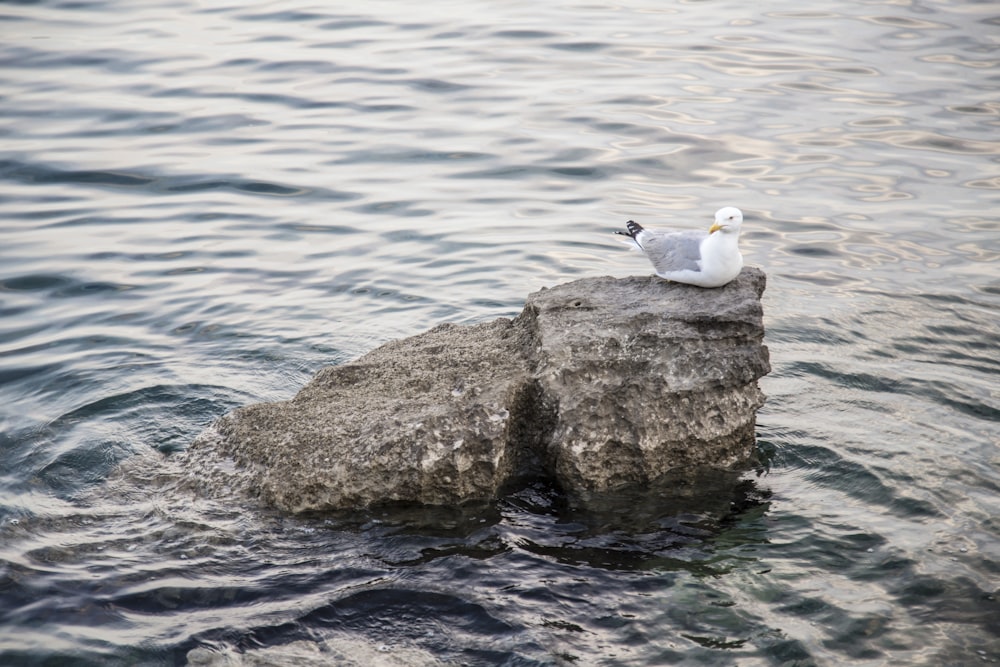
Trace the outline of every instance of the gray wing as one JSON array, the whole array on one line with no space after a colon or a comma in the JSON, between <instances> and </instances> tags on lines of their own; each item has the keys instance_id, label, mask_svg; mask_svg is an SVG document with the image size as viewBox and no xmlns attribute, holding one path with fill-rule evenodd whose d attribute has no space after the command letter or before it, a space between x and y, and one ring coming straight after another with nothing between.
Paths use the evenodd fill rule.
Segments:
<instances>
[{"instance_id":1,"label":"gray wing","mask_svg":"<svg viewBox=\"0 0 1000 667\"><path fill-rule=\"evenodd\" d=\"M708 235L708 231L698 230L693 230L674 232L651 232L646 229L641 240L641 245L644 252L650 260L658 273L664 273L685 270L699 270L700 244Z\"/></svg>"}]
</instances>

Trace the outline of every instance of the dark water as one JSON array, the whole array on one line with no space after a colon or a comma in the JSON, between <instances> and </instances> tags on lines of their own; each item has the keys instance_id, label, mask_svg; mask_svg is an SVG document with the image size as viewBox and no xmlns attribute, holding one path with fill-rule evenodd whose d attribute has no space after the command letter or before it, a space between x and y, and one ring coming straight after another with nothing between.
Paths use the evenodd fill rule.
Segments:
<instances>
[{"instance_id":1,"label":"dark water","mask_svg":"<svg viewBox=\"0 0 1000 667\"><path fill-rule=\"evenodd\" d=\"M387 664L550 665L974 665L1000 662L1000 263L1000 7L980 2L848 2L406 3L311 3L8 2L0 11L0 665L184 665L191 656L281 655L295 647L369 649ZM549 489L535 486L488 507L289 518L176 493L169 484L172 459L209 421L240 404L289 397L318 369L444 321L477 322L518 312L527 292L584 275L648 273L644 259L616 244L609 232L630 217L649 224L704 227L722 204L744 209L744 256L767 271L766 320L774 372L761 383L770 398L759 417L759 441L771 470L620 498L583 513Z\"/></svg>"}]
</instances>

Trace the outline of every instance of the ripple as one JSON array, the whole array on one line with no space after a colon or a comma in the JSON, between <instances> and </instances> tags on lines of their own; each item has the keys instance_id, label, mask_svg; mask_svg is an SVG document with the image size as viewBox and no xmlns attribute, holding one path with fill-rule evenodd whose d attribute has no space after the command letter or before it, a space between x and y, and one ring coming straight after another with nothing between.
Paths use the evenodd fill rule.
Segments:
<instances>
[{"instance_id":1,"label":"ripple","mask_svg":"<svg viewBox=\"0 0 1000 667\"><path fill-rule=\"evenodd\" d=\"M401 2L370 3L345 13L292 0L272 7L79 3L7 3L0 129L7 150L0 163L0 399L5 407L0 445L0 621L9 629L0 662L183 663L192 649L217 650L217 657L278 655L289 646L413 646L442 661L490 664L615 661L625 664L967 664L995 655L995 452L998 282L995 221L997 104L990 8L983 4L806 8L787 2L720 22L717 9L698 2L582 7L454 4L444 16ZM698 228L722 198L745 209L744 256L770 274L765 313L774 372L760 382L770 398L758 417L762 470L735 471L637 494L611 494L586 511L541 484L479 508L382 508L326 516L279 517L224 498L197 498L178 487L174 456L210 421L238 404L289 398L316 370L445 321L468 323L517 314L528 292L582 275L646 271L608 238L618 219Z\"/></svg>"},{"instance_id":2,"label":"ripple","mask_svg":"<svg viewBox=\"0 0 1000 667\"><path fill-rule=\"evenodd\" d=\"M881 25L886 25L894 27L901 27L921 30L954 28L955 26L919 19L913 17L895 16L886 16L866 16L860 17L862 20Z\"/></svg>"},{"instance_id":3,"label":"ripple","mask_svg":"<svg viewBox=\"0 0 1000 667\"><path fill-rule=\"evenodd\" d=\"M977 179L964 182L962 185L969 188L993 190L1000 189L1000 174L998 176L986 179Z\"/></svg>"},{"instance_id":4,"label":"ripple","mask_svg":"<svg viewBox=\"0 0 1000 667\"><path fill-rule=\"evenodd\" d=\"M183 194L208 190L229 189L264 196L301 196L312 193L307 189L273 183L236 180L185 182L185 178L156 177L124 172L61 170L48 167L41 167L9 161L0 163L0 175L21 181L43 184L73 184L136 188L151 186L156 190ZM334 200L348 200L356 198L356 194L326 190L323 195Z\"/></svg>"},{"instance_id":5,"label":"ripple","mask_svg":"<svg viewBox=\"0 0 1000 667\"><path fill-rule=\"evenodd\" d=\"M114 172L104 171L74 170L67 171L35 166L13 161L5 160L0 163L0 176L26 182L31 182L44 184L53 183L81 183L130 187L141 186L151 183L154 179L147 177L118 171Z\"/></svg>"},{"instance_id":6,"label":"ripple","mask_svg":"<svg viewBox=\"0 0 1000 667\"><path fill-rule=\"evenodd\" d=\"M1000 148L1000 142L990 142L967 140L931 132L909 131L896 131L894 132L872 133L857 135L858 140L882 143L898 147L913 148L957 154L995 154Z\"/></svg>"},{"instance_id":7,"label":"ripple","mask_svg":"<svg viewBox=\"0 0 1000 667\"><path fill-rule=\"evenodd\" d=\"M69 278L57 275L46 275L32 275L18 276L6 279L0 283L0 289L7 291L26 291L49 290L63 287L72 282Z\"/></svg>"},{"instance_id":8,"label":"ripple","mask_svg":"<svg viewBox=\"0 0 1000 667\"><path fill-rule=\"evenodd\" d=\"M502 39L549 39L559 37L558 33L536 30L503 30L495 32L491 36Z\"/></svg>"}]
</instances>

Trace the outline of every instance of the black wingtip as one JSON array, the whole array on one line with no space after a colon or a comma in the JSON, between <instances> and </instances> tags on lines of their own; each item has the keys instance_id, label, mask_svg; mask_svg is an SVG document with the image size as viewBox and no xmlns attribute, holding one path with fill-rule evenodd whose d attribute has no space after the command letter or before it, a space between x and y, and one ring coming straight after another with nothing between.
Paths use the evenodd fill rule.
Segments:
<instances>
[{"instance_id":1,"label":"black wingtip","mask_svg":"<svg viewBox=\"0 0 1000 667\"><path fill-rule=\"evenodd\" d=\"M639 224L632 220L628 220L626 225L628 232L627 234L623 233L621 234L635 238L639 233L643 231L643 227Z\"/></svg>"}]
</instances>

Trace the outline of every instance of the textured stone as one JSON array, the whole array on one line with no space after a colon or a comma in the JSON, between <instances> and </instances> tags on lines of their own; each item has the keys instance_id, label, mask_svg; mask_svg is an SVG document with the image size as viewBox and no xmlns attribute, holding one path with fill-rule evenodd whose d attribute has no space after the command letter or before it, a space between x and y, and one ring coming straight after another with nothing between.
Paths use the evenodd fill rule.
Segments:
<instances>
[{"instance_id":1,"label":"textured stone","mask_svg":"<svg viewBox=\"0 0 1000 667\"><path fill-rule=\"evenodd\" d=\"M578 492L610 489L625 485L644 484L672 469L705 465L726 467L748 458L754 444L755 413L765 400L755 381L770 371L767 350L763 345L762 311L759 298L765 285L762 272L747 269L737 281L713 290L670 283L655 277L585 279L529 295L522 318L529 321L535 343L533 371L551 411L558 416L547 446L547 460L563 487Z\"/></svg>"},{"instance_id":2,"label":"textured stone","mask_svg":"<svg viewBox=\"0 0 1000 667\"><path fill-rule=\"evenodd\" d=\"M324 369L290 401L246 406L219 419L181 455L193 482L210 495L232 488L270 505L293 512L393 503L453 504L492 498L525 476L546 476L575 496L650 482L669 472L707 466L725 469L748 459L754 448L755 413L764 400L756 380L769 371L760 300L765 281L763 272L749 268L725 288L706 289L671 283L655 277L585 279L533 293L520 316L473 326L442 325L424 334L388 343L353 362Z\"/></svg>"},{"instance_id":3,"label":"textured stone","mask_svg":"<svg viewBox=\"0 0 1000 667\"><path fill-rule=\"evenodd\" d=\"M187 455L203 486L221 487L231 483L267 504L292 511L358 506L376 503L409 502L444 504L494 497L521 467L519 442L539 435L530 417L538 385L528 376L523 355L523 333L506 318L470 327L445 324L418 336L388 343L353 362L321 370L291 401L252 405L238 409L219 419L190 446Z\"/></svg>"}]
</instances>

